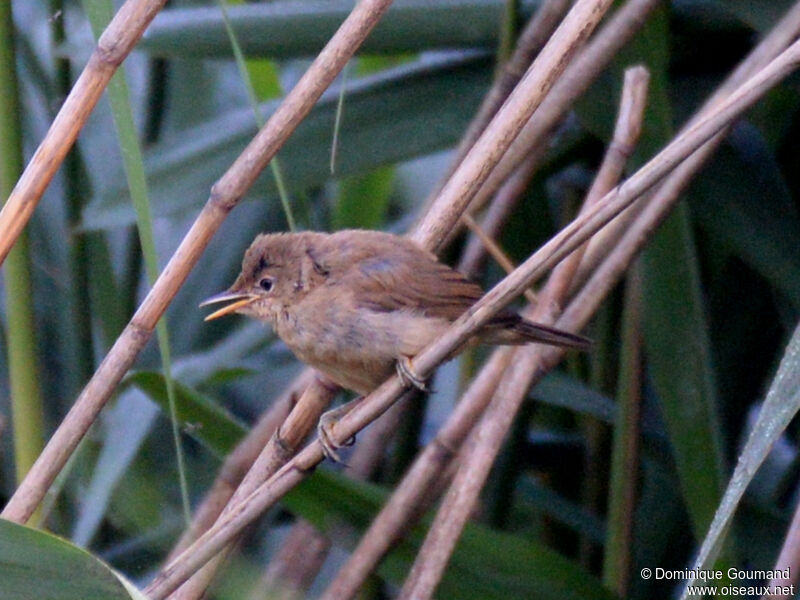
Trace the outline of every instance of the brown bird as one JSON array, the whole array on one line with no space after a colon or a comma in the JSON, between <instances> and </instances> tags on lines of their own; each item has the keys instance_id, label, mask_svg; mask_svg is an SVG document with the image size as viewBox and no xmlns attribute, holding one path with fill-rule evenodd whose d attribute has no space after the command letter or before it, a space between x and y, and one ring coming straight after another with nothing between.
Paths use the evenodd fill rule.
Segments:
<instances>
[{"instance_id":1,"label":"brown bird","mask_svg":"<svg viewBox=\"0 0 800 600\"><path fill-rule=\"evenodd\" d=\"M364 395L378 387L396 369L406 385L424 389L424 381L414 374L411 358L443 333L451 323L484 295L480 287L407 238L376 231L346 230L331 234L315 232L267 234L258 235L245 254L240 275L228 290L204 301L201 306L222 302L228 305L205 317L210 320L235 312L267 322L299 359L323 373L340 386ZM504 310L482 327L472 339L471 343L518 344L536 342L584 350L591 344L587 338L528 321L514 312Z\"/></svg>"}]
</instances>

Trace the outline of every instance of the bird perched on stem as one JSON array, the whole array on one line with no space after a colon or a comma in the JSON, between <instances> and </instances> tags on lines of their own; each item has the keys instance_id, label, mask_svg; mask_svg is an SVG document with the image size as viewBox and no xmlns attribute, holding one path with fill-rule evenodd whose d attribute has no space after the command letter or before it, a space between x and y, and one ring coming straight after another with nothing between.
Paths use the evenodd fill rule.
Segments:
<instances>
[{"instance_id":1,"label":"bird perched on stem","mask_svg":"<svg viewBox=\"0 0 800 600\"><path fill-rule=\"evenodd\" d=\"M461 314L481 298L484 290L407 238L377 231L345 230L330 234L317 232L265 234L257 236L245 254L240 274L229 289L206 300L200 306L224 302L228 304L206 317L206 321L237 312L268 323L300 360L320 371L338 385L366 396L396 370L405 384L425 390L425 381L415 374L411 358L442 334ZM506 344L516 345L535 342L584 350L591 344L587 338L532 322L511 311L502 311L478 330L469 343ZM324 414L318 431L328 456L336 456L326 430L343 412L339 409Z\"/></svg>"}]
</instances>

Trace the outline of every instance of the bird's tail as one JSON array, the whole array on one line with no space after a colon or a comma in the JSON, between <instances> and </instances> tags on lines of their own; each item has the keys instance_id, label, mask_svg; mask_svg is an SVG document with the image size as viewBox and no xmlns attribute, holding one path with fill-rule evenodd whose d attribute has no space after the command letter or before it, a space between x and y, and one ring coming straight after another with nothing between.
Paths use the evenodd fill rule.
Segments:
<instances>
[{"instance_id":1,"label":"bird's tail","mask_svg":"<svg viewBox=\"0 0 800 600\"><path fill-rule=\"evenodd\" d=\"M591 348L592 342L589 338L527 320L514 313L500 315L491 321L484 329L484 341L489 343L511 345L519 345L529 343L540 343L585 351Z\"/></svg>"}]
</instances>

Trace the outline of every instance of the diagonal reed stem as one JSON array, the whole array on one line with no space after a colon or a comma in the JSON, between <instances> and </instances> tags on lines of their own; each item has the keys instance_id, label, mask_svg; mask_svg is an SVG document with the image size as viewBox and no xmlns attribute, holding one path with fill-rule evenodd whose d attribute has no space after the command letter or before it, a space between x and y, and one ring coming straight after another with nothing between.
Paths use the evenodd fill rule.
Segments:
<instances>
[{"instance_id":1,"label":"diagonal reed stem","mask_svg":"<svg viewBox=\"0 0 800 600\"><path fill-rule=\"evenodd\" d=\"M43 497L47 489L66 462L127 370L150 337L157 322L199 258L212 236L271 159L353 54L390 5L392 0L361 0L270 119L223 176L213 185L208 201L135 314L83 391L2 513L2 517L19 522L25 522ZM100 47L117 21L118 14L101 38ZM0 213L0 232L3 221Z\"/></svg>"},{"instance_id":2,"label":"diagonal reed stem","mask_svg":"<svg viewBox=\"0 0 800 600\"><path fill-rule=\"evenodd\" d=\"M470 310L457 320L441 338L417 356L415 363L416 370L423 377L509 301L531 283L544 270L552 266L582 244L597 230L661 180L705 143L749 108L765 93L795 69L800 62L800 42L796 42L738 88L708 115L675 139L624 184L611 191L594 208L578 218L488 293ZM303 479L324 457L321 447L315 440L216 524L170 564L146 590L154 599L164 597L221 549L249 523ZM384 412L404 391L397 376L393 376L335 425L332 432L333 441L342 443ZM578 297L555 325L567 329L586 322L591 314L591 302L583 301L594 294L605 293L610 277L603 272L603 278L582 293L582 304L576 305ZM608 269L613 273L620 265L611 264Z\"/></svg>"},{"instance_id":3,"label":"diagonal reed stem","mask_svg":"<svg viewBox=\"0 0 800 600\"><path fill-rule=\"evenodd\" d=\"M612 0L578 0L503 105L503 110L494 117L458 166L438 196L431 205L426 221L418 226L411 236L413 240L436 251L448 236L450 229L442 226L450 220L449 216L462 214L475 194L488 178L492 170L538 107L566 66L583 44L612 4Z\"/></svg>"},{"instance_id":4,"label":"diagonal reed stem","mask_svg":"<svg viewBox=\"0 0 800 600\"><path fill-rule=\"evenodd\" d=\"M553 352L548 348L534 345L519 349L500 383L492 403L487 408L482 418L471 434L472 443L464 444L459 467L449 491L417 556L401 593L400 598L430 598L443 574L458 539L510 426L530 386L541 378L563 356L564 352ZM613 138L591 188L587 194L581 213L585 213L618 183L630 153L639 137L646 103L649 74L643 67L635 67L626 71L617 123ZM553 323L559 313L581 258L584 245L558 264L541 293L539 303L530 311L532 320ZM545 362L543 356L553 357Z\"/></svg>"},{"instance_id":5,"label":"diagonal reed stem","mask_svg":"<svg viewBox=\"0 0 800 600\"><path fill-rule=\"evenodd\" d=\"M51 181L116 70L138 41L148 25L164 5L167 0L127 0L114 17L99 39L96 47L87 64L58 113L49 130L25 169L0 213L0 266L33 213L44 191Z\"/></svg>"}]
</instances>

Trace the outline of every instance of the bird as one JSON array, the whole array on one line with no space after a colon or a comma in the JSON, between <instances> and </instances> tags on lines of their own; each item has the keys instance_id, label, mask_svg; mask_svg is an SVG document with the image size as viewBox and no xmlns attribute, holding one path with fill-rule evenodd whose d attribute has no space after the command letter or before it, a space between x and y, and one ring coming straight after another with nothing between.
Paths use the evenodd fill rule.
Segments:
<instances>
[{"instance_id":1,"label":"bird","mask_svg":"<svg viewBox=\"0 0 800 600\"><path fill-rule=\"evenodd\" d=\"M321 372L337 385L366 396L396 371L405 386L427 390L425 381L414 372L412 358L437 338L484 294L482 288L407 237L372 230L344 230L332 233L308 231L293 233L271 233L258 235L245 253L240 274L228 289L201 302L201 307L225 302L225 306L205 317L206 322L236 312L270 324L277 335L301 361ZM466 345L479 343L513 345L535 342L586 351L592 343L588 338L527 320L512 310L503 310L481 327ZM323 415L318 430L328 457L337 458L329 434L330 426L343 414L340 408Z\"/></svg>"}]
</instances>

